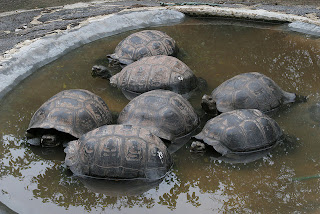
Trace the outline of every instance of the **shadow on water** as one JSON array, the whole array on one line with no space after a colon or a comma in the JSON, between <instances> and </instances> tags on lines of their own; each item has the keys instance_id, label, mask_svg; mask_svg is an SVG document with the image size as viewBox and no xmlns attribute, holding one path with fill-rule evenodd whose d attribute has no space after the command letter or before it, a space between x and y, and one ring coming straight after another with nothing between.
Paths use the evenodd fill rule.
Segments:
<instances>
[{"instance_id":1,"label":"shadow on water","mask_svg":"<svg viewBox=\"0 0 320 214\"><path fill-rule=\"evenodd\" d=\"M99 179L91 178L79 177L80 181L83 183L86 188L93 192L97 193L101 193L105 195L113 197L122 196L137 196L141 195L145 192L153 188L155 188L160 184L162 180L161 180L150 182L139 180L114 181L110 180Z\"/></svg>"},{"instance_id":2,"label":"shadow on water","mask_svg":"<svg viewBox=\"0 0 320 214\"><path fill-rule=\"evenodd\" d=\"M35 154L41 157L42 159L47 160L51 160L64 161L65 158L64 147L61 145L57 147L46 147L34 146L30 146L31 151Z\"/></svg>"},{"instance_id":3,"label":"shadow on water","mask_svg":"<svg viewBox=\"0 0 320 214\"><path fill-rule=\"evenodd\" d=\"M49 213L74 213L129 212L138 213L148 211L157 213L171 211L178 213L203 212L270 213L317 212L320 208L320 179L311 179L305 182L293 182L291 178L317 174L320 170L319 144L320 134L320 126L314 120L317 109L312 110L312 106L320 101L319 90L320 44L318 39L284 31L281 25L257 24L226 20L220 21L216 19L189 19L179 25L156 28L165 32L176 40L181 51L178 57L192 69L197 77L203 77L207 82L207 90L192 95L189 100L202 118L202 126L212 116L203 114L200 108L200 101L203 94L207 94L224 81L240 73L258 71L270 77L285 90L303 95L309 95L309 102L292 105L272 115L289 138L263 157L251 162L248 158L242 163L229 163L220 159L209 152L202 154L190 154L190 141L174 144L172 148L174 165L165 178L154 185L138 185L126 186L83 181L71 175L63 166L64 153L62 148L55 150L45 150L26 145L25 133L32 114L49 98L64 89L82 88L93 92L104 99L115 116L129 102L119 89L111 87L107 80L91 77L91 67L113 50L120 41L132 32L129 32L90 43L67 54L56 61L40 69L25 80L0 101L0 201L16 211L26 213L44 212Z\"/></svg>"}]
</instances>

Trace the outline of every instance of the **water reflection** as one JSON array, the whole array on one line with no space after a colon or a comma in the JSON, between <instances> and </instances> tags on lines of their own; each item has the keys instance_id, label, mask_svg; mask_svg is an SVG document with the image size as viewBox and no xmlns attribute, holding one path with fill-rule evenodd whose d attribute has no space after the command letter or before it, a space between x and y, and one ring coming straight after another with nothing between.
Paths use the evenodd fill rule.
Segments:
<instances>
[{"instance_id":1,"label":"water reflection","mask_svg":"<svg viewBox=\"0 0 320 214\"><path fill-rule=\"evenodd\" d=\"M320 102L316 102L318 103L315 103L309 107L308 112L309 110L309 115L310 119L314 121L315 123L319 124L320 120Z\"/></svg>"},{"instance_id":2,"label":"water reflection","mask_svg":"<svg viewBox=\"0 0 320 214\"><path fill-rule=\"evenodd\" d=\"M33 146L29 146L32 152L36 155L40 156L41 159L47 160L51 160L64 161L65 158L64 147L61 145L57 147L45 147Z\"/></svg>"},{"instance_id":3,"label":"water reflection","mask_svg":"<svg viewBox=\"0 0 320 214\"><path fill-rule=\"evenodd\" d=\"M296 34L280 31L278 25L268 26L264 25L262 29L245 26L224 24L220 26L218 21L191 19L181 25L157 28L163 30L177 41L180 48L179 58L183 61L199 76L207 80L208 88L204 93L209 93L217 86L227 79L244 72L258 71L272 78L285 90L310 96L308 102L290 106L272 115L286 133L294 137L288 142L284 142L262 158L252 162L240 163L228 163L207 153L202 155L189 153L190 142L182 142L171 148L174 159L174 166L162 182L149 186L138 186L138 190L126 188L125 196L109 187L104 190L101 186L86 182L74 177L64 168L63 161L64 157L63 148L48 151L28 146L25 142L25 131L32 115L42 103L55 94L64 89L81 88L91 91L103 98L113 112L120 112L128 102L120 90L110 86L107 80L92 78L90 72L97 59L104 59L106 54L113 52L115 47L128 33L98 41L84 46L43 68L26 80L0 102L0 201L22 213L34 213L34 209L51 213L69 212L73 213L130 212L149 212L161 213L172 210L176 213L201 212L276 213L320 211L320 179L312 179L295 183L291 178L317 174L320 170L319 124L313 121L317 113L309 109L319 101L319 78L320 54L319 41ZM202 94L192 95L189 100L200 114L200 101Z\"/></svg>"},{"instance_id":4,"label":"water reflection","mask_svg":"<svg viewBox=\"0 0 320 214\"><path fill-rule=\"evenodd\" d=\"M30 164L34 161L40 160L32 153L28 152L26 152L26 146L24 143L26 139L24 137L20 136L20 138L16 138L15 136L11 135L0 135L0 138L2 138L0 146L0 152L1 150L0 157L0 178L7 175L12 175L17 178L22 179L23 177L22 171L30 167Z\"/></svg>"},{"instance_id":5,"label":"water reflection","mask_svg":"<svg viewBox=\"0 0 320 214\"><path fill-rule=\"evenodd\" d=\"M83 183L86 188L93 192L97 193L101 193L108 196L132 196L141 195L151 189L154 188L158 187L159 183L161 183L161 179L160 181L153 182L149 182L138 180L116 181L101 179L78 177L79 180Z\"/></svg>"},{"instance_id":6,"label":"water reflection","mask_svg":"<svg viewBox=\"0 0 320 214\"><path fill-rule=\"evenodd\" d=\"M142 194L152 188L156 188L159 183L153 183L145 184L130 182L124 183L108 182L105 180L96 180L94 181L88 178L82 178L71 176L63 166L58 164L53 166L52 168L47 168L43 174L40 174L32 178L32 182L38 186L33 191L34 198L41 198L43 203L54 203L67 209L71 206L81 206L87 211L93 211L98 207L103 209L110 208L116 208L120 209L123 207L130 207L139 204L144 207L151 207L155 203L153 197L146 195L146 196Z\"/></svg>"}]
</instances>

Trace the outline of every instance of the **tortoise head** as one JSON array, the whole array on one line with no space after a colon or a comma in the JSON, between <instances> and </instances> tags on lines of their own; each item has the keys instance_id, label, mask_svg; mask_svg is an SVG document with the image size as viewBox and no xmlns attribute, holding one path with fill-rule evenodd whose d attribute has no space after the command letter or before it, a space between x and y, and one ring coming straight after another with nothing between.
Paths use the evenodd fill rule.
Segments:
<instances>
[{"instance_id":1,"label":"tortoise head","mask_svg":"<svg viewBox=\"0 0 320 214\"><path fill-rule=\"evenodd\" d=\"M205 150L205 144L203 142L197 141L193 141L190 148L190 152L204 152Z\"/></svg>"},{"instance_id":2,"label":"tortoise head","mask_svg":"<svg viewBox=\"0 0 320 214\"><path fill-rule=\"evenodd\" d=\"M98 77L106 79L108 79L112 76L112 72L107 67L100 65L94 65L92 68L91 75L94 77Z\"/></svg>"},{"instance_id":3,"label":"tortoise head","mask_svg":"<svg viewBox=\"0 0 320 214\"><path fill-rule=\"evenodd\" d=\"M202 108L206 113L211 114L218 114L218 110L217 109L215 100L210 96L205 94L202 98L201 104Z\"/></svg>"},{"instance_id":4,"label":"tortoise head","mask_svg":"<svg viewBox=\"0 0 320 214\"><path fill-rule=\"evenodd\" d=\"M55 147L59 145L60 145L60 141L58 139L56 135L46 134L47 135L42 135L41 140L40 142L42 147Z\"/></svg>"}]
</instances>

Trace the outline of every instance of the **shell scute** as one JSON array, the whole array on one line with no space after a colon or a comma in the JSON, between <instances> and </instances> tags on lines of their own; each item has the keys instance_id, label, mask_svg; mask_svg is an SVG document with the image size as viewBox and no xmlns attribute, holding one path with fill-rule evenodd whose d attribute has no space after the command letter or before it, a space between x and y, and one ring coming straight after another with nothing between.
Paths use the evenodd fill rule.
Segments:
<instances>
[{"instance_id":1,"label":"shell scute","mask_svg":"<svg viewBox=\"0 0 320 214\"><path fill-rule=\"evenodd\" d=\"M177 93L184 94L189 92L193 90L197 87L197 79L189 67L182 62L176 58L169 56L162 56L155 56L145 57L127 66L121 70L121 72L111 77L110 82L115 84L119 88L123 89L127 91L138 93L143 93L151 90L158 89L164 89L173 91Z\"/></svg>"},{"instance_id":2,"label":"shell scute","mask_svg":"<svg viewBox=\"0 0 320 214\"><path fill-rule=\"evenodd\" d=\"M255 72L245 73L235 76L219 85L216 89L212 91L212 97L216 103L218 111L223 112L231 111L237 109L258 109L264 112L270 111L284 104L287 96L295 97L294 93L289 93L282 90L273 80L262 74ZM286 102L294 102L294 99L290 99Z\"/></svg>"},{"instance_id":3,"label":"shell scute","mask_svg":"<svg viewBox=\"0 0 320 214\"><path fill-rule=\"evenodd\" d=\"M272 119L258 110L254 109L243 109L239 110L236 110L224 113L208 121L201 132L194 138L202 140L205 142L209 142L216 150L224 155L232 153L242 154L243 153L251 153L271 148L281 141L283 134L278 124Z\"/></svg>"},{"instance_id":4,"label":"shell scute","mask_svg":"<svg viewBox=\"0 0 320 214\"><path fill-rule=\"evenodd\" d=\"M126 125L106 125L108 126L103 126L84 135L75 143L70 144L65 150L66 154L66 163L73 173L80 175L84 175L103 178L116 179L132 179L136 178L151 179L158 179L164 176L172 164L171 157L162 141L147 130L141 127Z\"/></svg>"},{"instance_id":5,"label":"shell scute","mask_svg":"<svg viewBox=\"0 0 320 214\"><path fill-rule=\"evenodd\" d=\"M115 53L108 56L121 62L119 63L129 64L142 58L147 56L164 55L174 55L177 50L176 43L173 39L163 32L155 30L144 30L130 35L120 42L115 49ZM128 59L130 61L124 61Z\"/></svg>"},{"instance_id":6,"label":"shell scute","mask_svg":"<svg viewBox=\"0 0 320 214\"><path fill-rule=\"evenodd\" d=\"M168 140L172 140L187 134L197 127L199 121L198 117L190 103L177 93L165 90L154 90L145 93L131 100L119 115L118 122L120 124L126 124L143 126L148 129L157 136Z\"/></svg>"},{"instance_id":7,"label":"shell scute","mask_svg":"<svg viewBox=\"0 0 320 214\"><path fill-rule=\"evenodd\" d=\"M29 132L36 135L39 130L44 131L48 129L53 129L70 135L76 138L78 138L85 133L102 125L110 124L112 119L111 114L105 102L98 96L88 91L80 89L73 89L60 92L52 97L41 106L35 113L31 119L27 132Z\"/></svg>"}]
</instances>

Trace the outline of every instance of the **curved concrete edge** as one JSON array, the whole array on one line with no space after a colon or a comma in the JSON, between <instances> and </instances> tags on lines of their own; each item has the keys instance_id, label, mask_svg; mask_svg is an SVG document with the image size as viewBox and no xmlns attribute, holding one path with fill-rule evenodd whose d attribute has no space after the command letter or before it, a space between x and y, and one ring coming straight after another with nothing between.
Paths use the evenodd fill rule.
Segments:
<instances>
[{"instance_id":1,"label":"curved concrete edge","mask_svg":"<svg viewBox=\"0 0 320 214\"><path fill-rule=\"evenodd\" d=\"M307 33L315 34L319 35L320 19L313 19L301 16L291 14L287 14L278 12L274 12L261 9L256 10L252 9L244 8L237 8L219 7L215 7L202 5L200 6L167 6L168 9L176 10L188 15L193 16L213 16L231 18L236 18L256 20L261 20L275 22L287 22L291 23L292 22L296 24L291 25L291 30Z\"/></svg>"},{"instance_id":2,"label":"curved concrete edge","mask_svg":"<svg viewBox=\"0 0 320 214\"><path fill-rule=\"evenodd\" d=\"M202 5L200 6L167 6L168 9L176 10L188 15L193 16L217 16L222 17L237 18L257 20L275 21L280 22L293 22L298 21L311 24L320 25L320 21L316 19L312 19L305 17L291 14L287 14L278 12L274 12L261 9L253 10L255 9L241 8L215 7Z\"/></svg>"},{"instance_id":3,"label":"curved concrete edge","mask_svg":"<svg viewBox=\"0 0 320 214\"><path fill-rule=\"evenodd\" d=\"M53 61L67 52L84 44L106 37L130 30L154 26L164 25L177 23L183 21L185 15L180 12L163 8L147 8L149 9L132 10L124 11L119 13L90 19L81 24L79 28L65 31L40 38L33 41L26 41L27 44L20 44L21 48L12 51L12 54L7 55L7 59L0 60L0 99L23 79L25 78L38 68Z\"/></svg>"}]
</instances>

